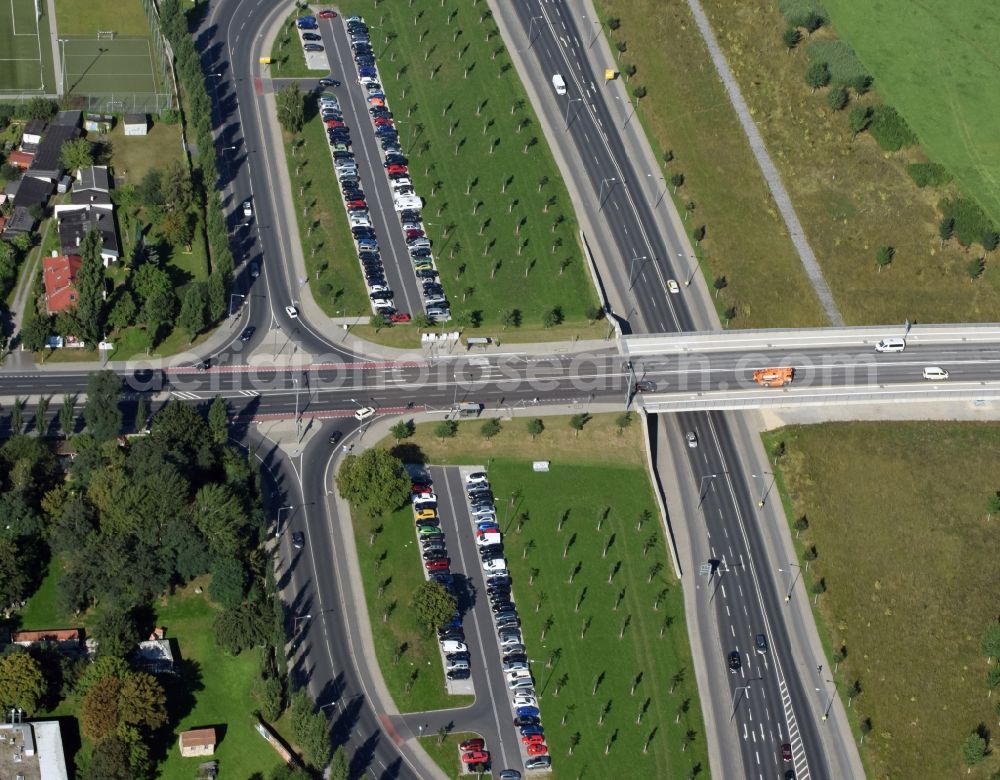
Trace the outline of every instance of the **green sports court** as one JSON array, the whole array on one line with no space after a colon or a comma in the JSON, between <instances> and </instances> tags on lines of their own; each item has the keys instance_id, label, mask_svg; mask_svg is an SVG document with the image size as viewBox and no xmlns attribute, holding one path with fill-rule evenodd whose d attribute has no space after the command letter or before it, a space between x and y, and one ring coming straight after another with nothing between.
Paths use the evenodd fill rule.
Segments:
<instances>
[{"instance_id":1,"label":"green sports court","mask_svg":"<svg viewBox=\"0 0 1000 780\"><path fill-rule=\"evenodd\" d=\"M53 72L51 44L47 17L39 12L44 9L43 0L37 0L42 5L36 5L36 0L0 0L0 92L15 93L44 93L55 88Z\"/></svg>"},{"instance_id":2,"label":"green sports court","mask_svg":"<svg viewBox=\"0 0 1000 780\"><path fill-rule=\"evenodd\" d=\"M97 37L96 33L92 36L59 37L59 46L63 67L61 91L68 96L125 93L152 93L159 90L151 41L149 37Z\"/></svg>"}]
</instances>

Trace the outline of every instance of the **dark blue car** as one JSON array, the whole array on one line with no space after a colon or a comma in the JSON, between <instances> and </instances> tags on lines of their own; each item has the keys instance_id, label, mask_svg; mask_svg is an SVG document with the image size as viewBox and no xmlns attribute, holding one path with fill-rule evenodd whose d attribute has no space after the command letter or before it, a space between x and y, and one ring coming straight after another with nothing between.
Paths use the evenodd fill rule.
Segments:
<instances>
[{"instance_id":1,"label":"dark blue car","mask_svg":"<svg viewBox=\"0 0 1000 780\"><path fill-rule=\"evenodd\" d=\"M540 713L538 708L531 706L524 706L516 708L516 715L519 717L539 717Z\"/></svg>"}]
</instances>

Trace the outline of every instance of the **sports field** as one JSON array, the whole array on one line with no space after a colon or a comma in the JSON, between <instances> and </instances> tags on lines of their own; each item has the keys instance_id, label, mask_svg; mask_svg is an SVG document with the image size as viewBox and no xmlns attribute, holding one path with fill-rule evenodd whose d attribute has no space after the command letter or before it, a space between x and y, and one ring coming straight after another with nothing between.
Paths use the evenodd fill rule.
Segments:
<instances>
[{"instance_id":1,"label":"sports field","mask_svg":"<svg viewBox=\"0 0 1000 780\"><path fill-rule=\"evenodd\" d=\"M916 133L930 158L947 166L964 192L977 200L996 225L1000 223L1000 143L995 129L1000 112L1000 60L995 56L997 31L1000 27L1000 8L994 0L931 0L907 4L903 14L899 3L891 0L873 0L861 4L855 0L824 0L838 34L850 43L875 78L875 89L904 116Z\"/></svg>"},{"instance_id":2,"label":"sports field","mask_svg":"<svg viewBox=\"0 0 1000 780\"><path fill-rule=\"evenodd\" d=\"M62 54L64 73L64 90L67 95L89 95L119 93L151 93L157 91L158 86L150 37L99 39L92 36L62 38Z\"/></svg>"},{"instance_id":3,"label":"sports field","mask_svg":"<svg viewBox=\"0 0 1000 780\"><path fill-rule=\"evenodd\" d=\"M38 15L35 0L0 0L0 92L25 93L47 91L54 86L52 58L47 17Z\"/></svg>"}]
</instances>

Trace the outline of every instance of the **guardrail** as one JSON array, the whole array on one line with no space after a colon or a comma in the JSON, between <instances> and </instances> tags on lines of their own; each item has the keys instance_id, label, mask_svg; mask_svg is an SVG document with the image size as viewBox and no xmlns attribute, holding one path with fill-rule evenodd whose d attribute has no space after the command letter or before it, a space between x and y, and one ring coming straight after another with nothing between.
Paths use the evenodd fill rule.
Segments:
<instances>
[{"instance_id":1,"label":"guardrail","mask_svg":"<svg viewBox=\"0 0 1000 780\"><path fill-rule=\"evenodd\" d=\"M755 389L732 391L672 393L649 393L637 396L633 401L636 406L651 414L691 411L744 410L768 408L774 409L810 406L820 406L911 403L915 402L952 404L961 403L986 404L1000 400L1000 382L970 382L943 387L937 385L920 388L906 386L829 388L790 388L781 390Z\"/></svg>"},{"instance_id":2,"label":"guardrail","mask_svg":"<svg viewBox=\"0 0 1000 780\"><path fill-rule=\"evenodd\" d=\"M869 326L842 328L736 330L667 334L625 335L618 340L621 353L627 358L654 355L715 351L779 350L827 347L834 348L865 346L874 348L874 344L882 338L893 336L904 336L909 344L919 345L943 344L996 343L1000 348L1000 323L966 324Z\"/></svg>"}]
</instances>

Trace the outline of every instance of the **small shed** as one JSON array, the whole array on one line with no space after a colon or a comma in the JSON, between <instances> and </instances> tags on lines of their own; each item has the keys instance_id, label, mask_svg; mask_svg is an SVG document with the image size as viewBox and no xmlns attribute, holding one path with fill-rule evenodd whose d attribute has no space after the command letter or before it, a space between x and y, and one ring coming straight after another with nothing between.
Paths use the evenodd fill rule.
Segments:
<instances>
[{"instance_id":1,"label":"small shed","mask_svg":"<svg viewBox=\"0 0 1000 780\"><path fill-rule=\"evenodd\" d=\"M124 134L127 136L143 136L147 135L148 129L148 118L146 114L126 114L124 118Z\"/></svg>"},{"instance_id":2,"label":"small shed","mask_svg":"<svg viewBox=\"0 0 1000 780\"><path fill-rule=\"evenodd\" d=\"M110 115L98 114L86 114L84 118L84 127L88 132L107 133L111 131L114 123L114 117Z\"/></svg>"},{"instance_id":3,"label":"small shed","mask_svg":"<svg viewBox=\"0 0 1000 780\"><path fill-rule=\"evenodd\" d=\"M35 119L27 122L24 128L22 136L22 141L27 144L36 145L40 143L46 124L43 120Z\"/></svg>"},{"instance_id":4,"label":"small shed","mask_svg":"<svg viewBox=\"0 0 1000 780\"><path fill-rule=\"evenodd\" d=\"M213 727L185 731L180 734L179 741L180 752L183 757L191 757L209 755L213 755L217 742L216 731Z\"/></svg>"}]
</instances>

